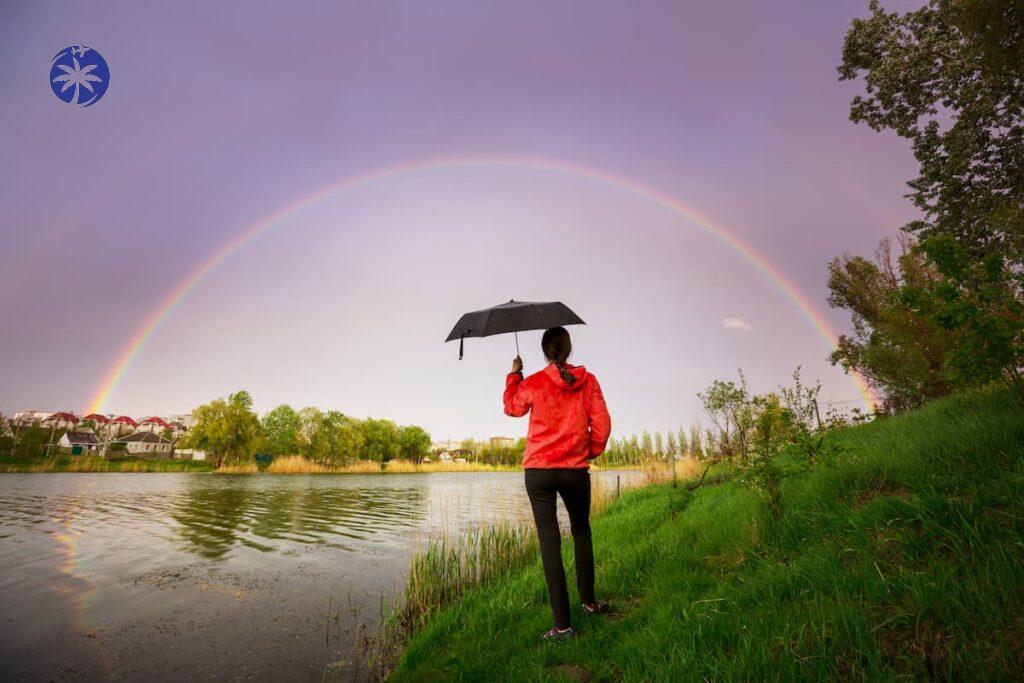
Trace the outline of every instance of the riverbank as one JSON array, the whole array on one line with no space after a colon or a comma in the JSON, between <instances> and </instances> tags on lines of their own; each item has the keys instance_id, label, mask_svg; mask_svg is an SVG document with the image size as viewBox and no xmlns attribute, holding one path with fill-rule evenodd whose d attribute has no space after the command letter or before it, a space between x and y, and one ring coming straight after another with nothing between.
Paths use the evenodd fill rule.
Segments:
<instances>
[{"instance_id":1,"label":"riverbank","mask_svg":"<svg viewBox=\"0 0 1024 683\"><path fill-rule=\"evenodd\" d=\"M79 456L61 455L53 457L26 460L20 459L0 458L0 473L101 473L105 472L120 473L213 472L215 468L209 463L202 461L167 459L154 460L135 458L127 458L112 460L96 456Z\"/></svg>"},{"instance_id":2,"label":"riverbank","mask_svg":"<svg viewBox=\"0 0 1024 683\"><path fill-rule=\"evenodd\" d=\"M615 614L605 618L582 618L577 607L573 615L580 637L563 644L542 643L537 636L552 623L537 553L519 566L480 583L429 616L409 640L392 676L393 680L614 680L910 678L1003 679L1018 677L1024 660L1024 587L1019 575L1024 562L1024 412L1018 398L1002 388L990 388L938 401L910 414L831 433L828 446L834 457L783 482L780 513L770 516L762 496L735 479L691 492L665 483L626 493L594 520L598 588L614 604ZM567 573L572 574L572 552L566 544Z\"/></svg>"},{"instance_id":3,"label":"riverbank","mask_svg":"<svg viewBox=\"0 0 1024 683\"><path fill-rule=\"evenodd\" d=\"M341 466L330 466L318 464L300 456L280 456L264 469L260 469L255 463L229 464L216 468L208 461L126 458L110 460L95 456L79 456L62 455L54 457L25 460L0 457L0 473L61 473L72 472L104 473L159 473L172 472L230 474L379 474L440 473L512 472L521 470L521 465L495 465L473 462L458 463L449 461L421 463L403 460L394 460L384 463L368 460L361 460ZM603 468L619 470L644 469L646 467L625 465ZM668 467L659 462L647 467ZM601 467L593 466L594 471L601 471Z\"/></svg>"}]
</instances>

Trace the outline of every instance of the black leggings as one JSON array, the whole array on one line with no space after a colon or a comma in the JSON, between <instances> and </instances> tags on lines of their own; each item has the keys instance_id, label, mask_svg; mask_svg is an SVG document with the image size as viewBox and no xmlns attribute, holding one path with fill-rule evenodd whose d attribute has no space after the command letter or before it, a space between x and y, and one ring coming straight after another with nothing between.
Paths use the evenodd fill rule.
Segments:
<instances>
[{"instance_id":1,"label":"black leggings","mask_svg":"<svg viewBox=\"0 0 1024 683\"><path fill-rule=\"evenodd\" d=\"M561 495L569 516L574 545L577 586L582 603L591 604L596 601L594 591L594 558L589 518L591 493L589 471L585 469L525 469L525 481L537 530L550 601L557 628L566 628L571 625L568 593L561 553L561 538L557 517L557 495Z\"/></svg>"}]
</instances>

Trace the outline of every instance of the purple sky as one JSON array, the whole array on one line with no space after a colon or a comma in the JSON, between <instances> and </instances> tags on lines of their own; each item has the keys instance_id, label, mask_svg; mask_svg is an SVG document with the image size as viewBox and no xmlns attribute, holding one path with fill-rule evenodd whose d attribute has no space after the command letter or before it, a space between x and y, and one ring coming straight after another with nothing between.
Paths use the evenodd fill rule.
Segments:
<instances>
[{"instance_id":1,"label":"purple sky","mask_svg":"<svg viewBox=\"0 0 1024 683\"><path fill-rule=\"evenodd\" d=\"M844 313L826 310L826 263L843 251L866 254L914 214L902 195L915 167L908 144L848 122L848 104L857 87L835 81L842 39L852 17L866 15L866 0L825 2L559 3L358 3L161 3L142 9L137 2L4 3L0 10L3 154L0 182L0 411L81 409L132 334L162 299L215 250L248 225L328 185L373 169L444 157L538 157L600 169L669 194L744 238L785 273L841 331L849 325ZM423 424L436 438L524 433L525 425L500 414L502 379L514 354L511 337L471 341L460 364L456 345L440 343L460 313L508 300L564 300L590 324L574 330L576 361L590 367L603 383L617 433L690 424L700 416L695 392L743 367L754 390L772 389L801 364L806 378L821 378L825 400L857 399L855 386L825 360L828 349L791 302L747 262L686 220L634 195L593 181L542 171L490 167L438 170L383 181L332 197L290 217L231 257L179 306L138 355L106 408L135 415L177 413L238 388L248 388L262 412L283 401ZM46 82L52 55L80 41L105 55L112 79L103 101L80 110L55 99ZM527 370L540 369L539 332L520 336ZM750 330L722 325L726 318L742 318Z\"/></svg>"}]
</instances>

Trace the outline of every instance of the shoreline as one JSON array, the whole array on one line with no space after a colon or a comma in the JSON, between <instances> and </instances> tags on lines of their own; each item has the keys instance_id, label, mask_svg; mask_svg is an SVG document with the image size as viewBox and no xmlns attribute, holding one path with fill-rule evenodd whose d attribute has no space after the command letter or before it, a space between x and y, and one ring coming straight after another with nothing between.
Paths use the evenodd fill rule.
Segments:
<instances>
[{"instance_id":1,"label":"shoreline","mask_svg":"<svg viewBox=\"0 0 1024 683\"><path fill-rule=\"evenodd\" d=\"M438 462L420 463L398 460L381 463L374 461L359 461L341 466L324 466L296 456L282 456L262 470L254 463L235 465L224 465L218 468L204 461L168 459L150 460L132 458L109 460L95 456L61 456L25 461L10 459L0 459L0 474L132 473L137 474L167 473L237 475L342 474L410 474L510 472L522 471L522 465L493 465L473 462L461 463ZM646 469L640 464L591 466L592 471L635 471Z\"/></svg>"}]
</instances>

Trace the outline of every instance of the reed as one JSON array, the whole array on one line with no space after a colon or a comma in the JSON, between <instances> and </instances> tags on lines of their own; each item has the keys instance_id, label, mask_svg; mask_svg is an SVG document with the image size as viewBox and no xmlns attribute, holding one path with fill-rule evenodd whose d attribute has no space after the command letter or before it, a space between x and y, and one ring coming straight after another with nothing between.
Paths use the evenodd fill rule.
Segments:
<instances>
[{"instance_id":1,"label":"reed","mask_svg":"<svg viewBox=\"0 0 1024 683\"><path fill-rule=\"evenodd\" d=\"M404 594L399 599L390 617L398 636L403 638L416 631L437 610L456 601L469 591L488 582L535 557L539 546L531 527L524 523L474 528L455 539L445 536L429 542L425 551L413 558Z\"/></svg>"},{"instance_id":2,"label":"reed","mask_svg":"<svg viewBox=\"0 0 1024 683\"><path fill-rule=\"evenodd\" d=\"M302 456L295 455L276 457L265 470L267 473L276 474L307 473L322 473L328 471L325 467L313 462Z\"/></svg>"},{"instance_id":3,"label":"reed","mask_svg":"<svg viewBox=\"0 0 1024 683\"><path fill-rule=\"evenodd\" d=\"M223 474L250 474L259 472L258 467L255 463L250 462L246 463L225 463L215 470L216 473Z\"/></svg>"},{"instance_id":4,"label":"reed","mask_svg":"<svg viewBox=\"0 0 1024 683\"><path fill-rule=\"evenodd\" d=\"M369 460L361 460L341 465L326 465L314 462L301 455L276 456L264 472L271 474L339 474L362 473L381 473L381 466L380 462Z\"/></svg>"},{"instance_id":5,"label":"reed","mask_svg":"<svg viewBox=\"0 0 1024 683\"><path fill-rule=\"evenodd\" d=\"M389 461L385 464L384 473L419 473L442 472L504 472L521 470L521 465L497 465L475 462L468 462L462 463L450 461L442 461L423 463L417 463L407 460L398 459Z\"/></svg>"},{"instance_id":6,"label":"reed","mask_svg":"<svg viewBox=\"0 0 1024 683\"><path fill-rule=\"evenodd\" d=\"M331 469L331 473L350 473L354 474L367 473L367 474L378 473L382 472L382 466L380 462L369 460L357 460L357 461Z\"/></svg>"},{"instance_id":7,"label":"reed","mask_svg":"<svg viewBox=\"0 0 1024 683\"><path fill-rule=\"evenodd\" d=\"M210 465L201 461L177 460L145 460L133 458L122 460L109 460L99 456L74 456L61 455L53 457L29 461L9 460L0 462L0 473L59 473L63 472L82 473L107 472L141 473L152 472L187 472L208 471L212 469Z\"/></svg>"},{"instance_id":8,"label":"reed","mask_svg":"<svg viewBox=\"0 0 1024 683\"><path fill-rule=\"evenodd\" d=\"M706 465L702 465L701 461L692 456L687 456L672 462L668 462L657 459L649 459L641 463L641 469L644 474L644 479L647 484L655 484L673 481L686 481L699 478Z\"/></svg>"}]
</instances>

